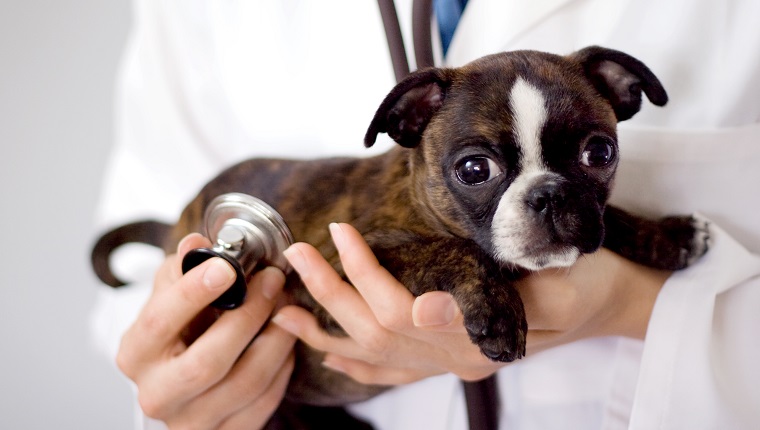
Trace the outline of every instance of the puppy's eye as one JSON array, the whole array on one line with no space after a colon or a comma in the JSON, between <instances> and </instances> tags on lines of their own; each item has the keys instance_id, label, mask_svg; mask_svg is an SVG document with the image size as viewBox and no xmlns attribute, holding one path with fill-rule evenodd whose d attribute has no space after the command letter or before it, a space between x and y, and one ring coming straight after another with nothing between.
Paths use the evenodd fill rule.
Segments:
<instances>
[{"instance_id":1,"label":"puppy's eye","mask_svg":"<svg viewBox=\"0 0 760 430\"><path fill-rule=\"evenodd\" d=\"M504 173L494 161L489 158L480 156L466 158L460 161L456 168L456 175L461 182L468 185L476 185L484 183Z\"/></svg>"},{"instance_id":2,"label":"puppy's eye","mask_svg":"<svg viewBox=\"0 0 760 430\"><path fill-rule=\"evenodd\" d=\"M589 167L603 167L608 165L614 161L616 156L614 144L609 138L601 136L593 136L588 141L580 157L580 162Z\"/></svg>"}]
</instances>

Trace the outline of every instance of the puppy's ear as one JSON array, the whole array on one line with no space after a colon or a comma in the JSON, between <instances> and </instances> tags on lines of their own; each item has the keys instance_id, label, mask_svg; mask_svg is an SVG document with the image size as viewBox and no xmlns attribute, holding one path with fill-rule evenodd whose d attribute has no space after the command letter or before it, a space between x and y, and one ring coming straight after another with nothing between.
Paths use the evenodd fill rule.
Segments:
<instances>
[{"instance_id":1,"label":"puppy's ear","mask_svg":"<svg viewBox=\"0 0 760 430\"><path fill-rule=\"evenodd\" d=\"M587 77L601 94L609 100L619 121L627 120L640 110L642 98L642 90L653 104L659 106L665 105L668 100L667 94L657 77L640 61L622 52L597 46L593 46L581 50L569 56L581 64Z\"/></svg>"},{"instance_id":2,"label":"puppy's ear","mask_svg":"<svg viewBox=\"0 0 760 430\"><path fill-rule=\"evenodd\" d=\"M450 85L450 69L429 68L412 73L394 87L392 91L388 94L378 109L366 133L364 142L366 147L370 147L374 144L379 133L386 133L399 144L404 147L411 148L419 144L423 131L432 117L443 104L447 90Z\"/></svg>"}]
</instances>

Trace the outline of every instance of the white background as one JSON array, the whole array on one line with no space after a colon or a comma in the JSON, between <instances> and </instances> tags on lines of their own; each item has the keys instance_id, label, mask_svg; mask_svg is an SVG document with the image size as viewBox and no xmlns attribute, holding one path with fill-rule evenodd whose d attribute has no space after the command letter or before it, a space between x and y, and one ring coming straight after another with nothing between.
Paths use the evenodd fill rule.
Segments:
<instances>
[{"instance_id":1,"label":"white background","mask_svg":"<svg viewBox=\"0 0 760 430\"><path fill-rule=\"evenodd\" d=\"M20 1L0 0L0 251L0 429L131 429L132 406L130 389L112 364L91 347L87 323L98 284L89 270L88 253L95 234L91 225L104 162L113 140L113 93L115 74L131 18L128 0L26 0Z\"/></svg>"}]
</instances>

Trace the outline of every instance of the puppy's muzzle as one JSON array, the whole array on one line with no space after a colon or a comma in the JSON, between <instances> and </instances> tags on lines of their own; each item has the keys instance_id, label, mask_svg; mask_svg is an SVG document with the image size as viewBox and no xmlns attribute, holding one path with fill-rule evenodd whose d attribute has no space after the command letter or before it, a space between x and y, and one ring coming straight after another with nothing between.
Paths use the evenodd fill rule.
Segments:
<instances>
[{"instance_id":1,"label":"puppy's muzzle","mask_svg":"<svg viewBox=\"0 0 760 430\"><path fill-rule=\"evenodd\" d=\"M582 253L589 253L598 249L601 244L603 236L603 226L601 216L601 208L594 201L584 202L582 190L573 189L568 182L560 178L549 177L537 183L525 193L525 206L537 223L543 227L553 243L570 245L576 248Z\"/></svg>"},{"instance_id":2,"label":"puppy's muzzle","mask_svg":"<svg viewBox=\"0 0 760 430\"><path fill-rule=\"evenodd\" d=\"M533 211L535 215L551 221L552 215L558 211L562 211L566 204L566 194L562 186L552 179L544 183L540 184L532 189L527 193L525 203L529 209Z\"/></svg>"}]
</instances>

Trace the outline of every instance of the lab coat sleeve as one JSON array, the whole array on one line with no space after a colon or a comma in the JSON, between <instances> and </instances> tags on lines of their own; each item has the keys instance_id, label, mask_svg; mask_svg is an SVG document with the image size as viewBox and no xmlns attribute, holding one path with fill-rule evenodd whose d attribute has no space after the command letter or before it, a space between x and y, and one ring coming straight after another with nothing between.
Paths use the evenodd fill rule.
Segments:
<instances>
[{"instance_id":1,"label":"lab coat sleeve","mask_svg":"<svg viewBox=\"0 0 760 430\"><path fill-rule=\"evenodd\" d=\"M717 226L712 226L713 247L696 265L686 270L674 273L664 286L657 299L647 332L629 429L714 429L721 428L744 429L755 428L760 420L760 366L760 343L757 338L760 327L760 315L757 311L760 300L760 256L751 253Z\"/></svg>"},{"instance_id":2,"label":"lab coat sleeve","mask_svg":"<svg viewBox=\"0 0 760 430\"><path fill-rule=\"evenodd\" d=\"M203 19L205 11L202 2L185 5L179 3L138 0L133 3L134 22L120 66L115 97L115 143L108 161L95 222L97 235L110 228L132 221L148 218L173 223L185 205L209 178L232 162L236 154L229 154L224 143L239 131L231 115L215 69L214 51L208 39L210 21ZM111 260L115 274L130 283L129 287L116 290L101 286L92 321L95 342L109 357L114 357L120 336L134 319L149 293L154 272L164 257L158 250L131 247L117 251Z\"/></svg>"},{"instance_id":3,"label":"lab coat sleeve","mask_svg":"<svg viewBox=\"0 0 760 430\"><path fill-rule=\"evenodd\" d=\"M134 5L135 21L122 61L117 79L115 123L116 129L115 143L106 171L97 221L100 227L110 226L141 217L150 216L172 221L192 195L211 175L230 162L222 146L214 144L235 133L234 122L222 123L221 118L231 116L213 66L214 51L204 39L206 21L192 17L203 12L199 6L170 8L171 2L136 1Z\"/></svg>"},{"instance_id":4,"label":"lab coat sleeve","mask_svg":"<svg viewBox=\"0 0 760 430\"><path fill-rule=\"evenodd\" d=\"M129 221L149 218L172 222L195 191L215 172L221 169L228 161L209 142L223 137L217 118L226 113L222 107L215 113L219 100L207 94L215 93L213 71L204 65L204 57L210 55L207 44L200 42L198 34L204 30L187 24L204 22L176 13L199 13L198 7L176 8L170 13L166 9L169 2L135 1L134 6L134 23L120 66L115 97L116 117L115 143L109 158L95 219L95 234ZM117 289L99 285L96 300L90 320L92 338L97 348L111 361L115 358L121 338L136 318L151 292L154 272L163 260L163 251L140 245L129 245L115 252L111 260L113 271L121 278L129 282L129 286ZM164 424L144 416L135 401L135 428L147 430L166 429ZM206 97L205 104L189 99ZM234 133L232 128L224 133Z\"/></svg>"}]
</instances>

